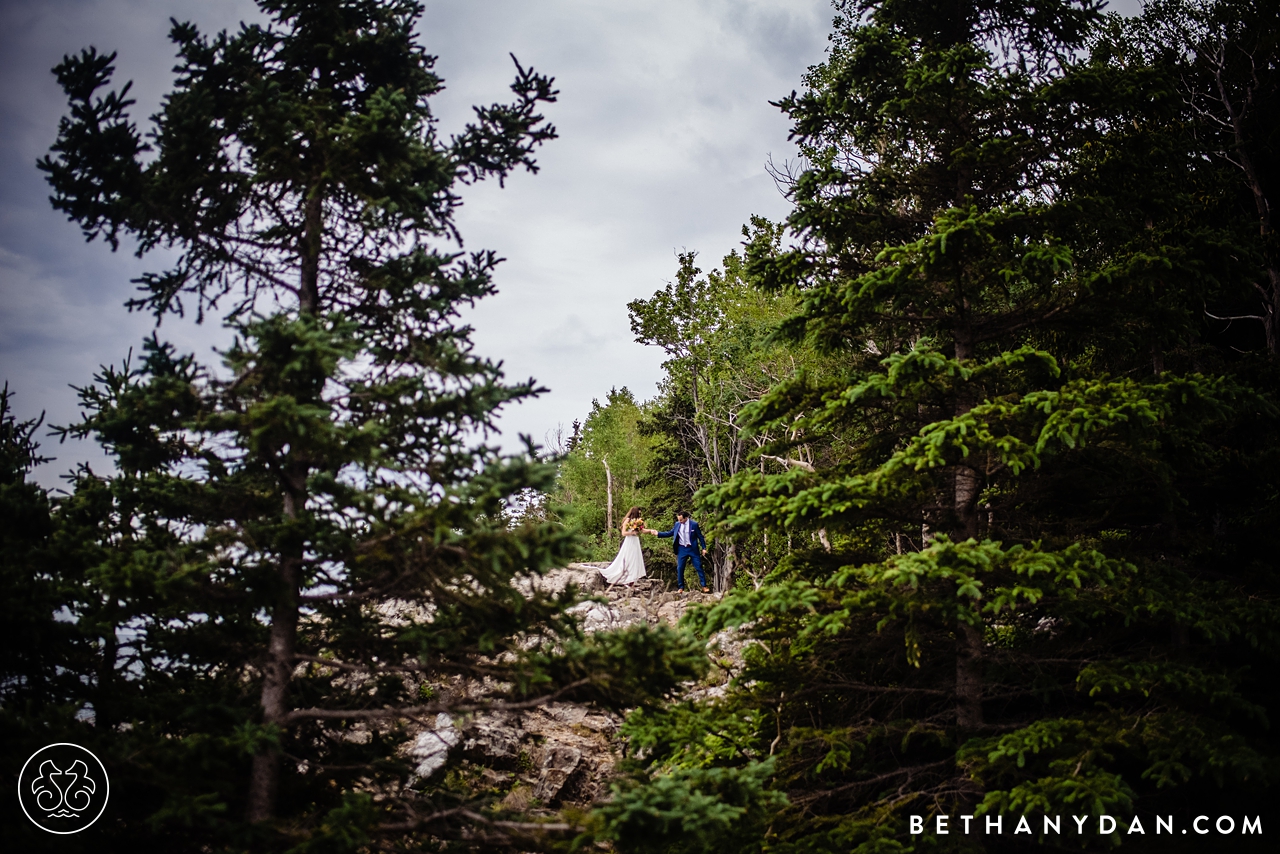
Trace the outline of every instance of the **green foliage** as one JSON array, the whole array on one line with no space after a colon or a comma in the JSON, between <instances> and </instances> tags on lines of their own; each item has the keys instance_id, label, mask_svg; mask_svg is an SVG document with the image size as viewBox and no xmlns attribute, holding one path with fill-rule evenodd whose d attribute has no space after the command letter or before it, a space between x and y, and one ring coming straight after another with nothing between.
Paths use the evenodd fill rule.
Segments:
<instances>
[{"instance_id":1,"label":"green foliage","mask_svg":"<svg viewBox=\"0 0 1280 854\"><path fill-rule=\"evenodd\" d=\"M78 579L72 571L66 579L48 574L45 565L53 555L51 508L45 492L26 478L34 466L45 461L34 438L43 418L19 422L12 411L12 395L6 383L0 393L0 582L3 586L0 599L7 639L0 654L5 678L0 687L6 710L23 702L68 703L75 694L74 676L67 666L84 651L76 649L78 638L71 625L57 622L55 615L65 598L78 595Z\"/></svg>"},{"instance_id":2,"label":"green foliage","mask_svg":"<svg viewBox=\"0 0 1280 854\"><path fill-rule=\"evenodd\" d=\"M748 638L742 666L721 699L638 712L626 724L633 763L650 777L638 790L658 804L680 774L707 768L745 770L770 757L769 791L785 795L749 843L771 851L1023 850L1039 839L909 833L909 814L1112 815L1122 820L1167 813L1263 814L1279 765L1268 726L1280 697L1265 675L1274 669L1279 621L1273 538L1276 523L1275 362L1241 355L1243 341L1206 324L1205 305L1234 300L1267 272L1266 254L1240 235L1224 181L1189 130L1183 60L1207 61L1189 45L1161 54L1092 3L884 2L843 3L826 61L809 69L805 91L780 100L804 155L803 169L783 178L794 206L784 233L756 224L736 276L789 305L753 350L807 353L726 419L751 453L728 477L702 476L696 499L723 537L785 544L765 578L685 617L685 626L703 638L730 627ZM631 306L638 336L670 348L673 365L712 363L688 341L728 340L736 323L705 308L691 257L667 292ZM1173 3L1148 6L1147 34L1186 15L1244 45L1253 10L1232 30L1224 2L1211 14ZM1144 844L1134 836L1082 836L1081 847ZM1270 55L1256 36L1247 55ZM688 332L666 316L689 315Z\"/></svg>"},{"instance_id":3,"label":"green foliage","mask_svg":"<svg viewBox=\"0 0 1280 854\"><path fill-rule=\"evenodd\" d=\"M611 559L620 544L619 524L630 506L640 506L647 519L652 516L651 492L643 482L654 452L652 439L641 432L640 425L645 413L626 387L609 391L605 404L593 399L591 411L569 439L559 466L559 473L552 500L571 523L584 533L597 538L591 541L602 551L594 559ZM608 527L607 512L611 500L607 490L612 484L613 527Z\"/></svg>"},{"instance_id":4,"label":"green foliage","mask_svg":"<svg viewBox=\"0 0 1280 854\"><path fill-rule=\"evenodd\" d=\"M686 700L660 708L642 709L629 715L622 729L629 751L636 756L648 754L662 757L667 766L675 768L701 768L721 766L728 764L763 760L767 755L767 740L762 742L766 717L757 709L740 710L707 701L701 703Z\"/></svg>"},{"instance_id":5,"label":"green foliage","mask_svg":"<svg viewBox=\"0 0 1280 854\"><path fill-rule=\"evenodd\" d=\"M767 789L766 782L773 770L773 762L769 760L735 768L678 769L657 778L649 785L615 784L611 801L597 812L596 817L600 826L594 837L612 840L619 852L722 852L762 850L758 837L766 816L785 802L782 794Z\"/></svg>"},{"instance_id":6,"label":"green foliage","mask_svg":"<svg viewBox=\"0 0 1280 854\"><path fill-rule=\"evenodd\" d=\"M648 708L672 697L679 686L702 676L707 670L706 652L702 643L686 633L679 633L664 625L655 626L639 625L626 630L594 634L585 640L567 641L564 648L534 655L528 659L531 672L547 674L543 677L554 684L571 686L569 697L616 707L628 704Z\"/></svg>"},{"instance_id":7,"label":"green foliage","mask_svg":"<svg viewBox=\"0 0 1280 854\"><path fill-rule=\"evenodd\" d=\"M750 453L770 437L750 436L742 419L773 384L802 370L822 373L826 366L811 348L781 341L772 336L776 324L794 310L795 302L789 295L765 293L749 284L742 257L734 251L722 260L722 267L702 276L694 253L681 253L676 278L647 300L635 300L628 304L633 332L640 343L661 347L669 358L663 365L666 375L657 398L648 407L641 431L653 438L654 452L646 482L667 514L695 507L709 531L719 519L714 508L694 500L701 485L720 484L752 465L763 470L791 464L786 460L750 459ZM757 585L777 561L778 545L771 547L767 537L745 536L721 530L711 543L712 583L718 592L737 584ZM756 217L742 234L775 247L781 239L780 228ZM800 466L812 464L812 449L802 445L797 452Z\"/></svg>"}]
</instances>

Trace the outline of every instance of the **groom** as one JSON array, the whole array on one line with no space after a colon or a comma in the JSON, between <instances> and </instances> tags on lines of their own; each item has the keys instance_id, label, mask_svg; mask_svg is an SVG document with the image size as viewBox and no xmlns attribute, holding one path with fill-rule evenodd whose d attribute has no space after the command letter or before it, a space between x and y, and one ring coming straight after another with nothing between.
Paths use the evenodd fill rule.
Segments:
<instances>
[{"instance_id":1,"label":"groom","mask_svg":"<svg viewBox=\"0 0 1280 854\"><path fill-rule=\"evenodd\" d=\"M677 589L681 592L685 592L684 571L686 563L691 559L698 575L703 593L710 593L701 561L701 556L706 554L706 541L698 523L691 519L688 511L680 511L677 515L677 520L672 529L657 533L658 537L672 537L674 550L677 558Z\"/></svg>"}]
</instances>

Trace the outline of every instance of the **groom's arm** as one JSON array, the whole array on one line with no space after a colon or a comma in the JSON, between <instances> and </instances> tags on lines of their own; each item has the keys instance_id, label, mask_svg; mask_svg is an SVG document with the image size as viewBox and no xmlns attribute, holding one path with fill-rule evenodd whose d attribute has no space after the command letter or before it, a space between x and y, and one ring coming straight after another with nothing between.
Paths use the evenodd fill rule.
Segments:
<instances>
[{"instance_id":1,"label":"groom's arm","mask_svg":"<svg viewBox=\"0 0 1280 854\"><path fill-rule=\"evenodd\" d=\"M706 539L699 524L694 527L694 543L704 552L707 548Z\"/></svg>"},{"instance_id":2,"label":"groom's arm","mask_svg":"<svg viewBox=\"0 0 1280 854\"><path fill-rule=\"evenodd\" d=\"M676 529L675 525L671 530L664 531L657 532L657 536L667 538L674 536Z\"/></svg>"}]
</instances>

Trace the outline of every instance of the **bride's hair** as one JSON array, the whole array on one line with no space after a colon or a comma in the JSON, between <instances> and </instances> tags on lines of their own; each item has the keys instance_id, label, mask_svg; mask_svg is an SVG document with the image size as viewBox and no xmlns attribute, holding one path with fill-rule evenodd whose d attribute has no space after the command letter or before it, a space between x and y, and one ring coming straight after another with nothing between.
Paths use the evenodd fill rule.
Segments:
<instances>
[{"instance_id":1,"label":"bride's hair","mask_svg":"<svg viewBox=\"0 0 1280 854\"><path fill-rule=\"evenodd\" d=\"M641 509L637 506L632 506L627 512L623 519L623 523L630 520L641 517Z\"/></svg>"}]
</instances>

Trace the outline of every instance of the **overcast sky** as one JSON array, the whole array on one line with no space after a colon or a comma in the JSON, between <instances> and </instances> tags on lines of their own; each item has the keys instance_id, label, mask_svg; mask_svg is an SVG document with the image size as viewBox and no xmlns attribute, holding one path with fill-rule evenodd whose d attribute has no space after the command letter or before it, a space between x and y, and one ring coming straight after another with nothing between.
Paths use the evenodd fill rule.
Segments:
<instances>
[{"instance_id":1,"label":"overcast sky","mask_svg":"<svg viewBox=\"0 0 1280 854\"><path fill-rule=\"evenodd\" d=\"M804 69L822 60L833 11L826 0L427 0L421 34L449 88L432 102L446 132L462 127L473 104L505 100L513 70L508 54L555 77L561 99L545 111L561 135L538 153L541 173L468 188L459 221L468 249L491 248L507 259L497 274L498 293L469 316L480 353L503 361L510 379L537 378L551 393L509 409L501 423L511 447L521 431L541 442L550 430L581 417L614 386L628 386L642 400L655 394L662 354L631 341L625 303L652 294L674 275L676 251L697 250L705 270L740 243L740 227L753 213L780 220L788 211L764 166L794 156L785 118L768 103L799 87ZM48 424L66 424L77 416L74 386L87 384L101 363L117 363L151 331L152 319L123 309L137 274L163 265L82 240L77 227L50 209L47 186L34 164L53 141L66 103L49 70L64 55L90 45L119 53L116 80L134 80L135 116L143 126L171 84L173 55L167 36L169 17L192 21L210 33L257 17L250 0L0 0L0 381L9 381L20 417L46 412ZM202 326L168 317L161 335L206 361L216 361L211 349L225 339L215 319ZM83 458L105 469L104 457L93 446L59 446L50 438L44 449L59 458L37 474L47 486Z\"/></svg>"}]
</instances>

